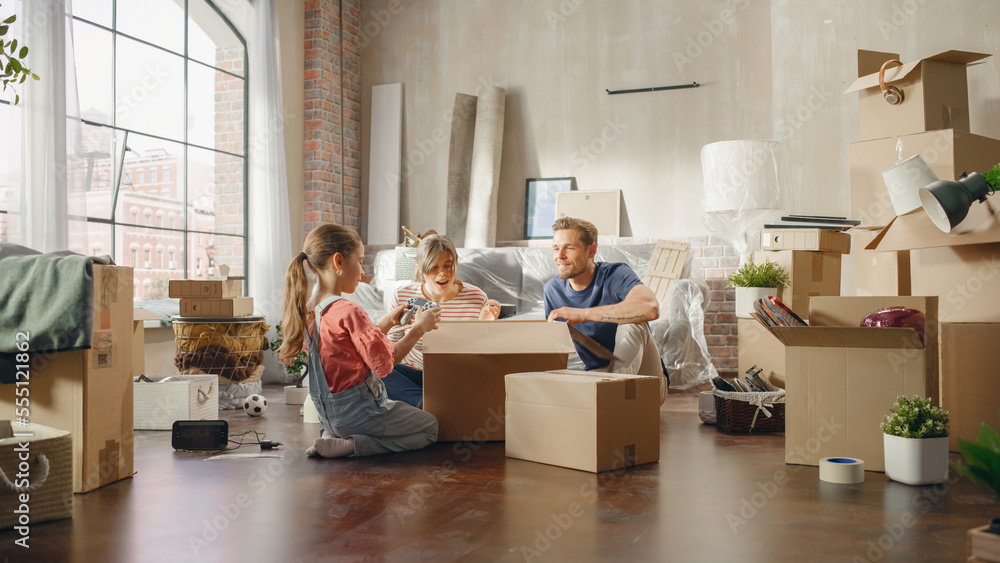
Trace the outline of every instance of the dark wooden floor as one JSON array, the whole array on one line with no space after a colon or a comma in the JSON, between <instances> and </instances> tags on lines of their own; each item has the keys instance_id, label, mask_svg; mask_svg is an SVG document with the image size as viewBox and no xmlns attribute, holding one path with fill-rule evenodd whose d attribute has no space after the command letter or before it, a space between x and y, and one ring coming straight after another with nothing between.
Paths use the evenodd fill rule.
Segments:
<instances>
[{"instance_id":1,"label":"dark wooden floor","mask_svg":"<svg viewBox=\"0 0 1000 563\"><path fill-rule=\"evenodd\" d=\"M173 562L193 560L239 562L390 561L696 561L717 562L778 561L965 561L965 531L1000 513L992 498L956 474L944 486L912 487L888 481L883 474L869 472L861 485L833 485L819 482L817 468L784 465L782 436L729 437L699 423L693 395L670 396L661 412L661 463L599 475L505 458L502 443L470 444L438 443L420 452L342 460L307 459L302 452L318 432L318 425L301 424L297 407L283 405L279 387L266 387L270 405L265 418L253 419L235 411L224 411L232 433L253 428L285 444L268 457L233 457L209 460L207 455L172 451L168 432L136 431L135 476L75 498L74 519L32 525L29 551L14 545L14 531L0 532L1 561ZM258 446L244 446L232 454L261 455Z\"/></svg>"}]
</instances>

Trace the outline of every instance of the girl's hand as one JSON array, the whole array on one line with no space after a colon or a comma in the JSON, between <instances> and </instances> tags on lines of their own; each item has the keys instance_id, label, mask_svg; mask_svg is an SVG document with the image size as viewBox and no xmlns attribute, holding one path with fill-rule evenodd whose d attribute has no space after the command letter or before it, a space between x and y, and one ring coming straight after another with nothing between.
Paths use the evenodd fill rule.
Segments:
<instances>
[{"instance_id":1,"label":"girl's hand","mask_svg":"<svg viewBox=\"0 0 1000 563\"><path fill-rule=\"evenodd\" d=\"M500 303L493 299L489 299L483 307L479 316L479 320L498 320L501 309Z\"/></svg>"},{"instance_id":2,"label":"girl's hand","mask_svg":"<svg viewBox=\"0 0 1000 563\"><path fill-rule=\"evenodd\" d=\"M437 307L429 309L422 309L416 313L415 318L412 324L412 330L416 330L423 333L433 330L437 327L437 323L440 319L441 313L441 308Z\"/></svg>"},{"instance_id":3,"label":"girl's hand","mask_svg":"<svg viewBox=\"0 0 1000 563\"><path fill-rule=\"evenodd\" d=\"M387 313L385 319L388 319L389 325L391 327L395 326L400 324L400 318L402 313L406 306L406 302L399 304Z\"/></svg>"}]
</instances>

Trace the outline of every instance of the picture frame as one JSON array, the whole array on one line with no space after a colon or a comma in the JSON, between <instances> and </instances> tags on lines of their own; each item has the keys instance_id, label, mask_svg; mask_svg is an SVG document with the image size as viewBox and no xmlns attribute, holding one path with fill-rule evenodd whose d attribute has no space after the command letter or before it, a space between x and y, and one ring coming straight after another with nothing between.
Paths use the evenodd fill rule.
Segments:
<instances>
[{"instance_id":1,"label":"picture frame","mask_svg":"<svg viewBox=\"0 0 1000 563\"><path fill-rule=\"evenodd\" d=\"M553 237L552 225L555 220L555 213L556 193L564 191L577 191L576 177L559 177L557 178L530 178L526 179L524 239L545 239Z\"/></svg>"}]
</instances>

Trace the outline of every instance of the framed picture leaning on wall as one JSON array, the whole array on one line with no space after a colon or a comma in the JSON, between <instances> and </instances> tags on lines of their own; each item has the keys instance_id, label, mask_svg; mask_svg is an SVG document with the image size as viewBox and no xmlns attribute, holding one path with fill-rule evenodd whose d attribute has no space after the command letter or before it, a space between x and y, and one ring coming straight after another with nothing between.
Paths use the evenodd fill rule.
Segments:
<instances>
[{"instance_id":1,"label":"framed picture leaning on wall","mask_svg":"<svg viewBox=\"0 0 1000 563\"><path fill-rule=\"evenodd\" d=\"M572 191L577 189L575 177L563 177L561 178L530 178L526 180L525 213L525 239L544 239L553 237L552 225L555 220L555 209L556 193L563 191Z\"/></svg>"}]
</instances>

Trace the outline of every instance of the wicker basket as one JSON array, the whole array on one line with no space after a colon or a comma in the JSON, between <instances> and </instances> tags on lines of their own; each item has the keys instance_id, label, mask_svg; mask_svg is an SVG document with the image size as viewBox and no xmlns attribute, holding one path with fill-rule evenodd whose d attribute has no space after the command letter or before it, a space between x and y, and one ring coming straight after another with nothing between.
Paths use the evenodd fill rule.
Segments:
<instances>
[{"instance_id":1,"label":"wicker basket","mask_svg":"<svg viewBox=\"0 0 1000 563\"><path fill-rule=\"evenodd\" d=\"M785 390L765 393L761 392L727 392L716 389L712 392L715 396L717 423L719 431L729 434L774 433L784 433Z\"/></svg>"},{"instance_id":2,"label":"wicker basket","mask_svg":"<svg viewBox=\"0 0 1000 563\"><path fill-rule=\"evenodd\" d=\"M173 326L177 351L174 365L182 372L189 372L192 368L220 376L220 385L223 378L236 382L251 380L263 359L263 352L269 348L265 335L269 327L262 317L224 318L226 319L206 318L173 317Z\"/></svg>"}]
</instances>

